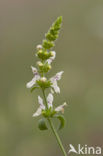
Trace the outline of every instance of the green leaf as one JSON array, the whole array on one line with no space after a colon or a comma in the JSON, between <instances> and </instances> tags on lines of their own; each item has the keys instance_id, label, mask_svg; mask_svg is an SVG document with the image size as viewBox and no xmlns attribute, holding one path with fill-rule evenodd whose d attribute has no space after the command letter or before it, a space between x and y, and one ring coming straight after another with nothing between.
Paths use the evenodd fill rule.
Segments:
<instances>
[{"instance_id":1,"label":"green leaf","mask_svg":"<svg viewBox=\"0 0 103 156\"><path fill-rule=\"evenodd\" d=\"M62 115L56 115L56 118L59 119L60 123L58 130L59 130L63 128L64 128L65 122L64 116Z\"/></svg>"},{"instance_id":2,"label":"green leaf","mask_svg":"<svg viewBox=\"0 0 103 156\"><path fill-rule=\"evenodd\" d=\"M31 90L31 93L36 89L40 87L35 87L37 86L33 87Z\"/></svg>"},{"instance_id":3,"label":"green leaf","mask_svg":"<svg viewBox=\"0 0 103 156\"><path fill-rule=\"evenodd\" d=\"M47 130L49 128L47 128L45 119L40 119L38 122L38 128L41 130Z\"/></svg>"}]
</instances>

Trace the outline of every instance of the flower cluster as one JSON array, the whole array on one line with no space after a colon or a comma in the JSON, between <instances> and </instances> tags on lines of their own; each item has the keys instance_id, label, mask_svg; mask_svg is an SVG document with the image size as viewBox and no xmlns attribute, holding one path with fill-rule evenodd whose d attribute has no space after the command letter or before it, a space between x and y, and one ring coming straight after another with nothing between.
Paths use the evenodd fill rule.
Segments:
<instances>
[{"instance_id":1,"label":"flower cluster","mask_svg":"<svg viewBox=\"0 0 103 156\"><path fill-rule=\"evenodd\" d=\"M39 95L38 98L38 102L40 106L39 107L35 113L34 112L33 117L35 117L41 115L41 114L45 116L44 117L48 116L48 115L52 117L53 115L61 111L63 114L64 110L64 106L66 106L66 103L63 104L59 106L54 109L53 108L53 96L50 92L49 95L47 97L48 111L46 109L45 105L43 104L43 100Z\"/></svg>"},{"instance_id":2,"label":"flower cluster","mask_svg":"<svg viewBox=\"0 0 103 156\"><path fill-rule=\"evenodd\" d=\"M55 43L54 43L55 41L58 37L59 31L61 27L62 19L62 17L58 17L57 19L50 28L46 35L45 36L45 41L44 39L41 45L37 45L36 50L36 56L37 56L39 60L37 63L37 68L36 68L32 66L31 67L33 74L34 75L31 81L27 83L26 87L29 88L31 88L31 91L36 90L34 89L39 88L44 92L48 87L50 90L50 92L47 97L48 98L44 97L45 103L44 105L43 99L39 96L38 97L38 102L40 106L39 107L35 113L34 112L33 117L35 117L41 115L46 118L50 117L54 117L57 113L61 111L63 114L64 110L64 106L66 106L66 103L63 104L55 108L53 104L53 93L60 93L60 89L58 85L58 81L61 79L63 72L64 71L61 71L57 73L52 77L48 79L46 77L47 72L49 72L52 66L52 63L56 56L56 52L53 50L51 49L54 47Z\"/></svg>"}]
</instances>

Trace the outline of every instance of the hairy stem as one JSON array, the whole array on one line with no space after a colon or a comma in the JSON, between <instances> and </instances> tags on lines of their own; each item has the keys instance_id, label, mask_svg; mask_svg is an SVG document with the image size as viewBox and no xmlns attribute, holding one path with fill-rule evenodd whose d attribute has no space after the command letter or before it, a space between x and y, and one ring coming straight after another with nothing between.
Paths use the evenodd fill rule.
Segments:
<instances>
[{"instance_id":1,"label":"hairy stem","mask_svg":"<svg viewBox=\"0 0 103 156\"><path fill-rule=\"evenodd\" d=\"M52 131L55 136L58 143L60 147L61 151L62 151L64 156L68 156L67 155L61 141L59 136L55 128L51 119L49 118L48 117L48 121ZM46 91L42 90L44 99L45 100L46 108L48 108L47 100L46 99L45 92Z\"/></svg>"}]
</instances>

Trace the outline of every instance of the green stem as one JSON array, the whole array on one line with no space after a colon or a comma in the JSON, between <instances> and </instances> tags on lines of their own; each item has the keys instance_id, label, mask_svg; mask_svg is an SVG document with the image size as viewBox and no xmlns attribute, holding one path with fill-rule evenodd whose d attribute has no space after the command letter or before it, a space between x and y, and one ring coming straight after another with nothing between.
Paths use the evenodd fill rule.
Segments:
<instances>
[{"instance_id":1,"label":"green stem","mask_svg":"<svg viewBox=\"0 0 103 156\"><path fill-rule=\"evenodd\" d=\"M45 102L47 110L48 108L48 106L45 94L44 89L42 89L43 95Z\"/></svg>"},{"instance_id":2,"label":"green stem","mask_svg":"<svg viewBox=\"0 0 103 156\"><path fill-rule=\"evenodd\" d=\"M51 119L49 118L48 117L48 121L50 125L52 131L55 136L58 143L60 147L61 151L62 151L64 156L68 156L67 155L61 141L59 136L55 128ZM45 94L44 90L42 90L44 99L45 100L46 108L48 108L48 106Z\"/></svg>"}]
</instances>

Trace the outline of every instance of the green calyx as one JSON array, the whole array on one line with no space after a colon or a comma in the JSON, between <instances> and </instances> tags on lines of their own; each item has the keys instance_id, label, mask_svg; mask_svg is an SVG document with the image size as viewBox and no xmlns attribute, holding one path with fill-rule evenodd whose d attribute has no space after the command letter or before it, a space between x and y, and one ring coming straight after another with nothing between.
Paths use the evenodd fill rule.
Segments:
<instances>
[{"instance_id":1,"label":"green calyx","mask_svg":"<svg viewBox=\"0 0 103 156\"><path fill-rule=\"evenodd\" d=\"M58 37L58 35L54 34L56 35L54 35L49 32L46 34L46 39L48 39L50 41L55 41Z\"/></svg>"},{"instance_id":2,"label":"green calyx","mask_svg":"<svg viewBox=\"0 0 103 156\"><path fill-rule=\"evenodd\" d=\"M47 78L43 77L39 80L37 80L37 84L43 89L45 89L51 87L51 81L46 79Z\"/></svg>"},{"instance_id":3,"label":"green calyx","mask_svg":"<svg viewBox=\"0 0 103 156\"><path fill-rule=\"evenodd\" d=\"M47 63L46 63L39 62L37 63L40 71L40 73L44 73L48 72L51 68L51 65Z\"/></svg>"},{"instance_id":4,"label":"green calyx","mask_svg":"<svg viewBox=\"0 0 103 156\"><path fill-rule=\"evenodd\" d=\"M37 56L42 60L46 60L50 58L52 56L50 52L45 51L42 49L37 52Z\"/></svg>"},{"instance_id":5,"label":"green calyx","mask_svg":"<svg viewBox=\"0 0 103 156\"><path fill-rule=\"evenodd\" d=\"M52 42L47 40L43 40L43 47L44 49L48 49L48 50L55 46L56 45Z\"/></svg>"},{"instance_id":6,"label":"green calyx","mask_svg":"<svg viewBox=\"0 0 103 156\"><path fill-rule=\"evenodd\" d=\"M50 109L42 110L42 114L45 118L52 117L56 114L56 113L55 109L54 111L52 107L48 108Z\"/></svg>"}]
</instances>

